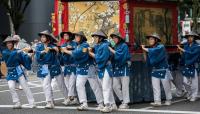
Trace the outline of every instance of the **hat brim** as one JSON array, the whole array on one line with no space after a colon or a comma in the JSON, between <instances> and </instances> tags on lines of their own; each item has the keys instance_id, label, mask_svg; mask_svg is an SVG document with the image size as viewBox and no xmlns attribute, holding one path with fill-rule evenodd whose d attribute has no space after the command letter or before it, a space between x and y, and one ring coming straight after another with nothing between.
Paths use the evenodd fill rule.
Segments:
<instances>
[{"instance_id":1,"label":"hat brim","mask_svg":"<svg viewBox=\"0 0 200 114\"><path fill-rule=\"evenodd\" d=\"M69 36L74 34L71 32L61 32L60 35L62 39L64 35L64 34L68 34Z\"/></svg>"},{"instance_id":2,"label":"hat brim","mask_svg":"<svg viewBox=\"0 0 200 114\"><path fill-rule=\"evenodd\" d=\"M14 42L14 43L18 42L18 39L14 38L9 37L11 38L7 37L3 42L3 43L10 42Z\"/></svg>"},{"instance_id":3,"label":"hat brim","mask_svg":"<svg viewBox=\"0 0 200 114\"><path fill-rule=\"evenodd\" d=\"M152 37L158 40L158 42L161 42L161 39L155 36L154 36L148 35L150 36L146 36L146 39L150 39L148 38Z\"/></svg>"},{"instance_id":4,"label":"hat brim","mask_svg":"<svg viewBox=\"0 0 200 114\"><path fill-rule=\"evenodd\" d=\"M101 38L107 39L107 37L102 35L94 34L90 35L93 37L96 36L103 37Z\"/></svg>"},{"instance_id":5,"label":"hat brim","mask_svg":"<svg viewBox=\"0 0 200 114\"><path fill-rule=\"evenodd\" d=\"M125 39L115 34L111 34L110 36L113 40L114 37L116 37L123 40Z\"/></svg>"},{"instance_id":6,"label":"hat brim","mask_svg":"<svg viewBox=\"0 0 200 114\"><path fill-rule=\"evenodd\" d=\"M74 33L74 37L75 35L82 36L85 41L87 41L87 40L86 36L78 33Z\"/></svg>"},{"instance_id":7,"label":"hat brim","mask_svg":"<svg viewBox=\"0 0 200 114\"><path fill-rule=\"evenodd\" d=\"M43 35L47 36L52 37L50 34L44 33L39 33L37 34L41 37Z\"/></svg>"},{"instance_id":8,"label":"hat brim","mask_svg":"<svg viewBox=\"0 0 200 114\"><path fill-rule=\"evenodd\" d=\"M189 36L193 36L195 40L200 39L200 37L197 35L187 34L189 35L185 35L185 37L187 40Z\"/></svg>"},{"instance_id":9,"label":"hat brim","mask_svg":"<svg viewBox=\"0 0 200 114\"><path fill-rule=\"evenodd\" d=\"M48 34L44 33L39 33L37 34L41 37L43 35L44 35L50 38L50 40L54 42L58 42L58 40L52 36Z\"/></svg>"},{"instance_id":10,"label":"hat brim","mask_svg":"<svg viewBox=\"0 0 200 114\"><path fill-rule=\"evenodd\" d=\"M12 42L17 43L15 42L19 42L16 40L5 40L7 41L3 41L3 43Z\"/></svg>"}]
</instances>

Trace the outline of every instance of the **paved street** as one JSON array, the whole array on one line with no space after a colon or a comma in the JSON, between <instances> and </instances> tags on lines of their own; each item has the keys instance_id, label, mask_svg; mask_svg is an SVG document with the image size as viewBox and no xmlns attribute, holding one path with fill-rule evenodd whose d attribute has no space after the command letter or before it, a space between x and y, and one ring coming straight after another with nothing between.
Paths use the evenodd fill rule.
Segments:
<instances>
[{"instance_id":1,"label":"paved street","mask_svg":"<svg viewBox=\"0 0 200 114\"><path fill-rule=\"evenodd\" d=\"M41 86L40 80L34 76L31 76L28 83L34 95L35 101L36 99L37 109L31 109L27 107L27 103L28 103L23 91L22 90L18 90L19 95L23 105L23 109L12 109L12 102L7 83L4 79L0 81L0 114L41 114L69 114L76 114L74 113L81 114L92 114L97 113L95 114L100 114L100 112L95 110L95 103L89 103L90 106L89 111L80 112L76 110L76 106L73 106L67 107L61 104L63 100L62 96L58 89L54 90L55 105L56 105L55 109L51 110L47 109L44 109L45 104L45 100L44 93ZM155 107L150 106L149 103L147 103L131 104L131 108L126 110L120 110L116 112L111 112L114 114L121 114L119 113L128 114L200 114L200 99L195 102L190 102L185 99L174 99L173 101L173 105L169 106Z\"/></svg>"}]
</instances>

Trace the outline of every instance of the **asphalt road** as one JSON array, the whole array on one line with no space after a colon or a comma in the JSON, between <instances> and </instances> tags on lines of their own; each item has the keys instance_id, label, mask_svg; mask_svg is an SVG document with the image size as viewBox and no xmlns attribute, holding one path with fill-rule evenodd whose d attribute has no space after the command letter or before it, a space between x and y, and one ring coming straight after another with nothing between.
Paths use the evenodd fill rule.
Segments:
<instances>
[{"instance_id":1,"label":"asphalt road","mask_svg":"<svg viewBox=\"0 0 200 114\"><path fill-rule=\"evenodd\" d=\"M28 83L34 96L37 105L37 109L31 109L26 106L26 104L28 104L26 97L22 89L17 91L19 95L21 102L23 105L23 109L12 109L12 102L11 95L10 95L7 82L4 79L0 81L0 114L95 114L100 114L101 112L95 110L95 103L89 103L89 107L90 107L88 111L83 111L81 112L76 110L76 106L71 106L67 107L63 105L62 104L63 99L62 95L58 89L59 88L55 88L54 92L55 108L56 109L44 109L45 104L45 100L44 93L41 86L40 80L35 76L30 76L32 77L28 77L29 82ZM173 99L173 105L169 106L153 107L148 104L150 103L142 103L132 104L130 105L130 109L123 110L119 110L111 113L112 114L159 114L200 114L200 100L198 100L194 102L190 102L183 98L178 98L180 99Z\"/></svg>"}]
</instances>

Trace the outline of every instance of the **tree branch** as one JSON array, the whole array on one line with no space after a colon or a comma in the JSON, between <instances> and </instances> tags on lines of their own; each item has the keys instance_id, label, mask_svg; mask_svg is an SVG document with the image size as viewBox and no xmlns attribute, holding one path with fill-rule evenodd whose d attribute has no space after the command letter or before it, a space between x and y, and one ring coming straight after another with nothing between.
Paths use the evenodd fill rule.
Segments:
<instances>
[{"instance_id":1,"label":"tree branch","mask_svg":"<svg viewBox=\"0 0 200 114\"><path fill-rule=\"evenodd\" d=\"M84 11L82 12L80 16L79 16L75 22L74 29L75 31L76 25L81 16L90 9L95 5L96 5L96 3L95 1L93 5L92 5Z\"/></svg>"}]
</instances>

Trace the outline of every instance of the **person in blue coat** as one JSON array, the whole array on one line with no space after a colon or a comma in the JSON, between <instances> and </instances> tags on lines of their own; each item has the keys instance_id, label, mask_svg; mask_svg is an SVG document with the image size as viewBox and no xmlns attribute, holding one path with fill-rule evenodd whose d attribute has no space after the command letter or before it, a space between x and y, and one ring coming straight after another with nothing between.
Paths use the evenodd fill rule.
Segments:
<instances>
[{"instance_id":1,"label":"person in blue coat","mask_svg":"<svg viewBox=\"0 0 200 114\"><path fill-rule=\"evenodd\" d=\"M62 50L69 49L69 50L73 50L77 47L77 43L74 41L74 37L73 33L72 33L68 31L69 32L63 32L60 34L61 38L64 38L65 42L61 47L61 58L60 60L63 66L62 66L64 77L65 75L65 83L67 87L68 91L68 99L67 99L62 103L65 105L73 105L78 104L77 94L76 89L76 66L74 58L70 55L66 53L62 52Z\"/></svg>"},{"instance_id":2,"label":"person in blue coat","mask_svg":"<svg viewBox=\"0 0 200 114\"><path fill-rule=\"evenodd\" d=\"M44 92L46 100L46 104L45 108L50 109L54 108L53 97L51 83L51 82L54 77L64 97L64 100L68 98L68 92L66 86L64 82L64 76L61 75L61 69L59 60L58 55L58 51L59 53L58 47L53 43L57 42L57 40L50 32L46 30L46 31L41 32L37 35L39 35L41 39L41 43L37 44L35 51L35 57L39 65L38 71L37 72L37 76L41 79Z\"/></svg>"},{"instance_id":3,"label":"person in blue coat","mask_svg":"<svg viewBox=\"0 0 200 114\"><path fill-rule=\"evenodd\" d=\"M111 55L112 55L109 49L110 44L111 43L107 42L107 36L102 30L98 30L98 31L92 34L93 39L94 37L95 43L94 49L92 52L92 49L88 49L90 50L89 52L90 56L94 58L98 67L98 74L102 88L103 92L104 99L104 103L105 107L100 109L101 112L110 112L114 110L117 110L117 106L116 106L113 94L112 81L113 71L111 61Z\"/></svg>"},{"instance_id":4,"label":"person in blue coat","mask_svg":"<svg viewBox=\"0 0 200 114\"><path fill-rule=\"evenodd\" d=\"M84 31L81 31L77 33L73 33L75 34L75 40L77 44L76 48L73 50L69 50L65 48L63 51L68 54L72 56L74 58L76 65L76 74L77 76L76 85L79 101L82 104L76 109L81 111L89 109L88 108L87 99L85 85L87 81L88 81L95 95L98 105L97 109L103 105L103 97L102 92L100 86L98 82L98 79L94 73L91 72L94 72L94 65L93 61L90 57L88 53L89 44L85 41L87 41L86 37L83 32Z\"/></svg>"},{"instance_id":5,"label":"person in blue coat","mask_svg":"<svg viewBox=\"0 0 200 114\"><path fill-rule=\"evenodd\" d=\"M21 85L27 97L29 104L31 108L35 108L36 106L34 102L34 99L31 91L30 88L29 88L25 78L24 72L21 66L22 66L28 70L32 69L31 68L31 62L32 62L30 57L21 50L16 49L14 48L14 44L15 44L17 40L9 36L5 39L4 43L6 43L7 49L3 50L2 53L2 62L3 60L6 64L7 68L7 74L6 78L8 82L8 87L9 85L10 92L12 96L13 104L14 102L13 108L22 108L21 105L20 100L16 91L15 88L16 81L18 81Z\"/></svg>"},{"instance_id":6,"label":"person in blue coat","mask_svg":"<svg viewBox=\"0 0 200 114\"><path fill-rule=\"evenodd\" d=\"M161 106L161 88L160 83L161 81L164 89L164 90L166 98L165 104L163 105L171 105L171 101L172 97L171 88L170 84L172 79L172 76L169 70L169 67L167 59L167 54L164 45L160 43L161 41L160 37L155 33L154 34L147 36L146 37L150 46L150 48L146 48L145 45L141 45L143 52L144 50L146 61L147 61L147 65L152 68L151 74L152 80L153 92L154 98L154 102L151 103L151 105L156 106Z\"/></svg>"},{"instance_id":7,"label":"person in blue coat","mask_svg":"<svg viewBox=\"0 0 200 114\"><path fill-rule=\"evenodd\" d=\"M118 107L121 109L125 109L129 108L128 103L130 102L129 91L129 87L130 77L129 79L130 72L131 60L131 56L129 52L128 45L127 45L119 32L114 32L116 33L112 33L110 36L113 40L115 43L114 49L110 47L109 48L113 55L112 61L113 69L113 89L115 93L121 102L122 102L120 106Z\"/></svg>"},{"instance_id":8,"label":"person in blue coat","mask_svg":"<svg viewBox=\"0 0 200 114\"><path fill-rule=\"evenodd\" d=\"M182 71L182 75L184 76L183 81L185 88L187 92L187 99L191 101L196 101L197 96L198 92L198 77L196 68L198 67L196 65L198 62L200 50L199 46L196 42L195 40L197 40L199 38L197 34L193 32L191 32L185 35L186 39L187 37L187 43L184 44L184 48L182 48L178 45L177 44L178 49L182 52L182 56L184 64Z\"/></svg>"}]
</instances>

